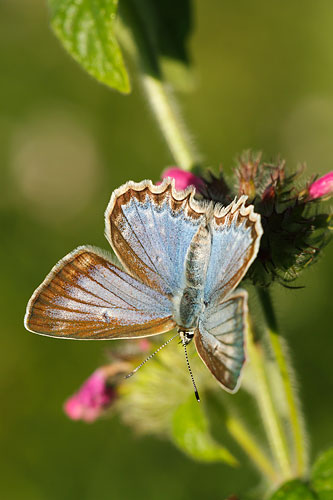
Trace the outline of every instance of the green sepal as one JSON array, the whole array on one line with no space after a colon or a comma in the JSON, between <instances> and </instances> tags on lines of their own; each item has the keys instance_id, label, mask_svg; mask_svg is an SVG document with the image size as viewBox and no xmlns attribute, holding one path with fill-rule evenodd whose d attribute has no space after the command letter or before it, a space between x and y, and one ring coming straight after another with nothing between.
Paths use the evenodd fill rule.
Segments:
<instances>
[{"instance_id":1,"label":"green sepal","mask_svg":"<svg viewBox=\"0 0 333 500\"><path fill-rule=\"evenodd\" d=\"M325 452L318 458L314 464L312 469L311 480L311 484L313 489L316 493L319 500L333 500L333 447Z\"/></svg>"},{"instance_id":2,"label":"green sepal","mask_svg":"<svg viewBox=\"0 0 333 500\"><path fill-rule=\"evenodd\" d=\"M233 466L237 466L238 462L232 454L227 449L216 442L212 437L210 433L207 418L204 411L203 404L197 402L193 394L187 401L179 406L174 413L172 424L172 438L174 442L179 448L193 459L203 462L223 462Z\"/></svg>"},{"instance_id":3,"label":"green sepal","mask_svg":"<svg viewBox=\"0 0 333 500\"><path fill-rule=\"evenodd\" d=\"M298 479L296 479L287 482L280 486L278 490L270 497L270 500L316 500L316 497L305 483Z\"/></svg>"},{"instance_id":4,"label":"green sepal","mask_svg":"<svg viewBox=\"0 0 333 500\"><path fill-rule=\"evenodd\" d=\"M156 29L155 31L161 59L161 67L167 81L172 83L178 90L185 91L193 89L193 75L190 69L190 62L187 47L187 42L192 26L192 11L191 0L160 0L157 2L153 0L153 4L156 12Z\"/></svg>"},{"instance_id":5,"label":"green sepal","mask_svg":"<svg viewBox=\"0 0 333 500\"><path fill-rule=\"evenodd\" d=\"M117 10L118 0L48 0L50 8L52 28L64 47L69 53L86 71L100 82L123 93L130 93L130 84L128 74L124 63L122 54L114 33L114 27Z\"/></svg>"}]
</instances>

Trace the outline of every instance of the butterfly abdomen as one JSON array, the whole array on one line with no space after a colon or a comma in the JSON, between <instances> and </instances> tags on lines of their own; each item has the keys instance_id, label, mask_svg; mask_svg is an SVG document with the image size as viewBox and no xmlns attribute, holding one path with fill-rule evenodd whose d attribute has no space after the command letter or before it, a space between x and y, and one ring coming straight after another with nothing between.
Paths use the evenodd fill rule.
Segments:
<instances>
[{"instance_id":1,"label":"butterfly abdomen","mask_svg":"<svg viewBox=\"0 0 333 500\"><path fill-rule=\"evenodd\" d=\"M204 307L203 301L204 293L204 287L210 255L211 243L211 234L207 224L203 223L199 227L190 244L185 257L184 276L184 285L175 299L175 318L178 326L191 329L196 327L198 323L198 319Z\"/></svg>"}]
</instances>

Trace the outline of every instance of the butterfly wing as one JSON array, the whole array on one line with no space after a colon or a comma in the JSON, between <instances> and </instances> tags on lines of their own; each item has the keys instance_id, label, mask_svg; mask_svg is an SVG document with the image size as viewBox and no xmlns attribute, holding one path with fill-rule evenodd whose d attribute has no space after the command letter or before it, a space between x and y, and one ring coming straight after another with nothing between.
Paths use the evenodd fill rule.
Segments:
<instances>
[{"instance_id":1,"label":"butterfly wing","mask_svg":"<svg viewBox=\"0 0 333 500\"><path fill-rule=\"evenodd\" d=\"M168 296L172 296L180 285L184 275L184 263L187 250L202 221L206 219L206 205L197 203L193 198L195 192L193 186L184 191L175 191L173 181L166 179L159 185L155 186L149 181L144 181L140 183L129 182L114 192L105 213L106 235L117 256L129 273L147 285Z\"/></svg>"},{"instance_id":2,"label":"butterfly wing","mask_svg":"<svg viewBox=\"0 0 333 500\"><path fill-rule=\"evenodd\" d=\"M25 319L25 325L28 330L49 336L78 339L110 339L143 337L153 335L171 330L175 324L172 318L171 305L168 298L135 279L117 267L97 250L89 247L80 247L69 254L56 265L33 295L28 304Z\"/></svg>"},{"instance_id":3,"label":"butterfly wing","mask_svg":"<svg viewBox=\"0 0 333 500\"><path fill-rule=\"evenodd\" d=\"M229 392L236 392L239 386L241 369L245 361L245 351L244 346L247 304L247 292L239 290L233 294L226 300L222 302L209 304L199 322L198 328L195 332L194 339L197 350L199 355L210 371L223 387Z\"/></svg>"},{"instance_id":4,"label":"butterfly wing","mask_svg":"<svg viewBox=\"0 0 333 500\"><path fill-rule=\"evenodd\" d=\"M243 196L238 200L233 202L225 208L216 208L210 223L212 238L210 259L207 272L204 296L206 303L217 301L221 298L226 297L228 293L234 290L244 276L247 270L255 258L259 249L260 240L263 232L260 221L260 215L254 212L252 205L245 207L247 196Z\"/></svg>"}]
</instances>

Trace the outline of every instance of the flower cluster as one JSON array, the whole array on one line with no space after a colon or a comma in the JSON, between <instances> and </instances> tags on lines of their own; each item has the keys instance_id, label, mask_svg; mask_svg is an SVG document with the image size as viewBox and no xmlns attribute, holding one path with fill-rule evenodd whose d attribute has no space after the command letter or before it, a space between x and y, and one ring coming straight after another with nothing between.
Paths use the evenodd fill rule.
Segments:
<instances>
[{"instance_id":1,"label":"flower cluster","mask_svg":"<svg viewBox=\"0 0 333 500\"><path fill-rule=\"evenodd\" d=\"M208 171L203 178L175 167L168 168L162 173L162 178L171 177L175 179L175 188L181 190L193 184L199 196L225 205L230 203L235 196L248 195L248 203L254 204L256 212L260 213L264 231L259 252L247 275L255 285L268 286L275 280L285 285L297 277L301 270L316 260L322 247L329 241L331 215L323 212L321 201L333 195L333 171L318 179L314 179L300 189L298 185L299 170L288 175L284 162L279 162L275 165L262 162L261 155L247 153L241 157L235 172L235 181L232 188L226 181L221 170L218 176ZM65 402L64 411L70 419L92 422L99 418L117 402L119 393L126 394L126 411L122 411L122 401L118 406L126 421L132 419L137 423L145 412L145 402L150 402L152 398L144 398L145 387L154 392L155 384L149 368L137 377L137 383L144 382L139 393L130 382L124 383L124 378L151 348L151 341L143 339L137 341L123 342L119 345L119 349L113 349L111 363L96 370L84 383L78 391ZM166 375L158 363L151 362L152 373L160 373L164 376L157 377L156 394L160 389L161 381ZM166 426L165 420L157 410L156 420L150 419L149 428ZM175 369L178 353L170 349L161 355L166 361L171 353ZM169 414L166 407L162 405L165 417ZM170 396L170 409L176 404ZM128 412L129 401L135 410ZM184 382L184 387L191 392L191 387ZM145 378L148 374L151 378L148 384ZM206 381L201 380L202 385L206 387ZM183 361L181 355L179 360L180 366ZM159 398L154 394L154 400Z\"/></svg>"},{"instance_id":2,"label":"flower cluster","mask_svg":"<svg viewBox=\"0 0 333 500\"><path fill-rule=\"evenodd\" d=\"M69 398L67 400L64 405L64 410L68 417L73 420L82 420L86 422L93 422L101 416L109 408L116 399L118 394L116 384L111 379L115 375L123 373L123 367L113 365L114 373L111 377L108 373L107 367L102 367L98 369L87 379L76 393Z\"/></svg>"},{"instance_id":3,"label":"flower cluster","mask_svg":"<svg viewBox=\"0 0 333 500\"><path fill-rule=\"evenodd\" d=\"M260 154L252 154L247 152L240 159L235 171L235 181L233 187L229 187L221 170L219 178L210 173L202 178L193 179L193 174L186 185L183 170L174 168L168 170L168 175L176 179L176 184L182 179L182 188L191 184L196 186L198 192L205 198L227 204L236 196L247 195L249 203L253 204L256 212L260 214L264 232L257 258L252 265L246 277L258 286L267 287L275 280L286 286L299 276L300 272L306 267L316 261L322 248L327 244L331 236L331 214L324 211L321 202L333 195L333 171L299 189L299 179L302 169L289 174L284 161L280 161L275 164L264 163Z\"/></svg>"},{"instance_id":4,"label":"flower cluster","mask_svg":"<svg viewBox=\"0 0 333 500\"><path fill-rule=\"evenodd\" d=\"M146 339L141 339L129 342L123 341L118 348L113 349L110 353L110 363L97 369L83 384L76 393L75 393L65 401L64 410L67 416L73 420L82 420L86 422L93 422L102 416L117 402L125 375L129 373L134 367L137 361L151 349L151 343Z\"/></svg>"},{"instance_id":5,"label":"flower cluster","mask_svg":"<svg viewBox=\"0 0 333 500\"><path fill-rule=\"evenodd\" d=\"M236 172L239 180L238 187L238 195L247 194L250 202L254 204L256 211L261 214L261 220L264 232L257 258L249 271L247 276L255 285L268 286L275 280L286 286L292 281L297 278L303 269L317 260L321 250L329 241L331 234L330 228L331 218L330 213L325 213L319 201L325 196L329 196L333 191L325 179L333 177L331 173L299 189L298 184L302 168L292 173L287 172L285 162L279 162L275 165L263 163L258 155L253 162L250 154L241 160Z\"/></svg>"}]
</instances>

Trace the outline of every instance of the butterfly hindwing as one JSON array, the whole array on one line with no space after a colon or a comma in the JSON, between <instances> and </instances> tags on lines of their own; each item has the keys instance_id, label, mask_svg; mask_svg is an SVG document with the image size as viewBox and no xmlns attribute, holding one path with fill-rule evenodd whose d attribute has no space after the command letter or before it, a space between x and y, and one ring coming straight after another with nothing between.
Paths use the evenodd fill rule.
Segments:
<instances>
[{"instance_id":1,"label":"butterfly hindwing","mask_svg":"<svg viewBox=\"0 0 333 500\"><path fill-rule=\"evenodd\" d=\"M247 304L247 293L243 291L233 292L256 257L262 232L259 215L253 212L253 206L246 206L246 196L224 208L207 202L194 200L195 189L191 187L184 191L175 191L174 181L166 179L159 185L153 185L150 180L139 183L129 182L114 192L105 213L106 235L125 271L114 264L102 252L90 247L80 247L69 254L56 265L30 299L25 318L25 327L34 332L49 336L78 339L108 339L144 337L170 331L174 326L195 328L194 339L198 354L219 383L230 392L235 392L239 385L241 369L245 361L244 345Z\"/></svg>"},{"instance_id":2,"label":"butterfly hindwing","mask_svg":"<svg viewBox=\"0 0 333 500\"><path fill-rule=\"evenodd\" d=\"M171 296L180 287L184 274L184 263L187 250L202 221L206 220L206 210L204 204L200 204L193 199L195 189L189 188L185 191L176 191L170 179L166 179L159 185L154 185L149 181L144 181L140 183L129 182L114 192L105 213L106 235L117 256L127 270L144 283L166 295Z\"/></svg>"},{"instance_id":3,"label":"butterfly hindwing","mask_svg":"<svg viewBox=\"0 0 333 500\"><path fill-rule=\"evenodd\" d=\"M214 302L208 305L204 312L194 336L195 344L199 355L210 371L223 387L230 392L234 392L238 389L241 370L245 360L245 349L244 345L247 303L247 292L241 290L237 291L224 301L219 303Z\"/></svg>"},{"instance_id":4,"label":"butterfly hindwing","mask_svg":"<svg viewBox=\"0 0 333 500\"><path fill-rule=\"evenodd\" d=\"M167 297L143 284L120 269L98 251L89 247L80 247L69 254L56 265L33 295L28 304L25 319L25 325L27 329L40 334L58 337L81 339L110 339L143 337L168 331L174 327L170 302Z\"/></svg>"}]
</instances>

